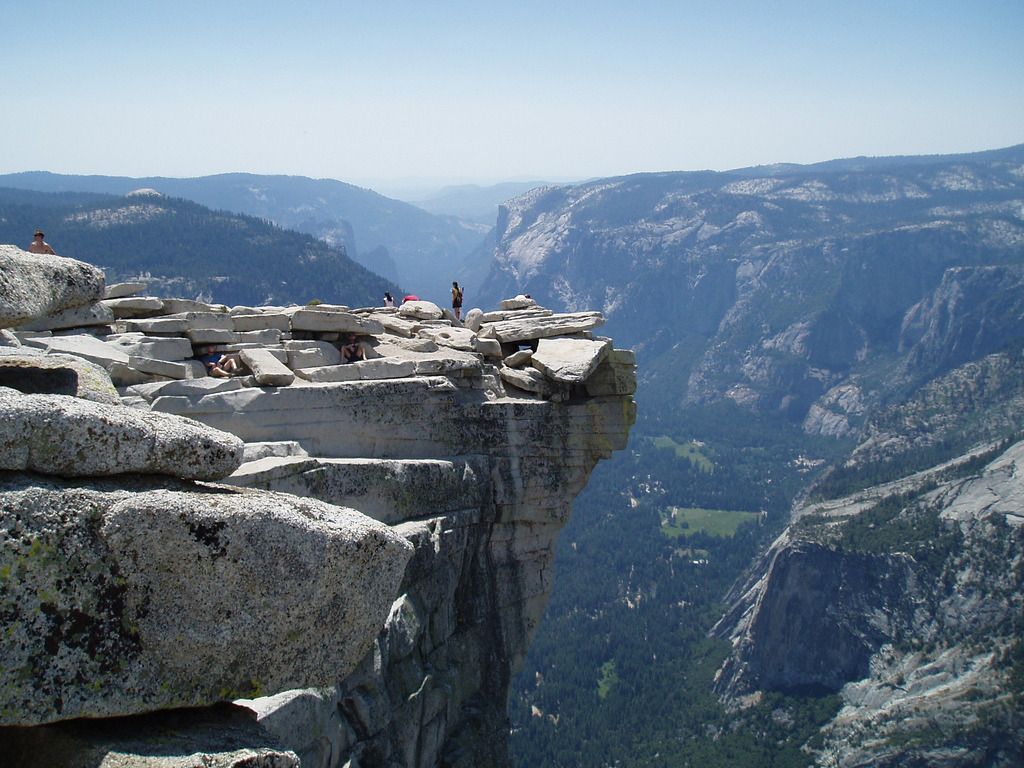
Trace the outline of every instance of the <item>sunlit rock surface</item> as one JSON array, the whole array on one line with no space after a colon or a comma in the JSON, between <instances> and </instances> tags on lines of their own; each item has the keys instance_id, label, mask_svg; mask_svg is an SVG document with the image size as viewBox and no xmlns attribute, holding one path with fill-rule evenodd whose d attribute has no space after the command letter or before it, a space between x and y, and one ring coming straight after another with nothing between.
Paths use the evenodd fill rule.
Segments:
<instances>
[{"instance_id":1,"label":"sunlit rock surface","mask_svg":"<svg viewBox=\"0 0 1024 768\"><path fill-rule=\"evenodd\" d=\"M87 321L114 316L107 327L64 328L59 336L17 327L7 341L35 354L82 354L117 384L122 406L86 405L65 380L2 394L11 416L4 450L14 457L0 477L0 619L16 643L5 646L0 711L10 726L0 732L27 755L46 761L45 744L108 744L113 753L130 753L131 729L122 718L95 721L95 728L63 722L75 717L107 718L236 700L252 711L278 752L253 752L253 765L289 765L293 753L306 766L499 766L507 763L506 697L509 680L525 654L550 594L555 540L596 462L623 447L635 416L634 356L589 332L603 322L598 312L559 316L527 299L512 300L498 312L470 311L472 328L433 308L226 308L144 298L122 289ZM194 353L228 355L240 364L239 376L211 379ZM194 752L233 766L236 730L226 728L222 757L207 742ZM46 436L65 421L84 424L82 437L58 447ZM344 365L340 347L354 332L367 360ZM200 444L221 434L223 458L206 458ZM518 387L509 370L545 383L542 388ZM44 407L54 410L35 433L29 416ZM184 429L196 435L164 447L169 437ZM530 363L540 339L549 340L536 365ZM156 457L177 456L169 471ZM119 765L150 765L123 756Z\"/></svg>"}]
</instances>

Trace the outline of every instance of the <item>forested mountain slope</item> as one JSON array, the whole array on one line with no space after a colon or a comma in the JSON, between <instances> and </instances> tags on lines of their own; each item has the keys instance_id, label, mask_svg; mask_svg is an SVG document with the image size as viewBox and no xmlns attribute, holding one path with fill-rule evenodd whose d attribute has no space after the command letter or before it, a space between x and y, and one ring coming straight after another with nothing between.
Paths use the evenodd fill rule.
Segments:
<instances>
[{"instance_id":1,"label":"forested mountain slope","mask_svg":"<svg viewBox=\"0 0 1024 768\"><path fill-rule=\"evenodd\" d=\"M191 200L216 210L230 211L269 220L282 227L308 233L332 246L343 246L350 258L424 298L442 301L457 269L482 240L489 227L466 223L455 217L431 214L417 207L341 181L293 176L234 173L194 178L82 176L29 172L0 176L0 186L43 191L79 191L123 195L140 188L151 188L165 195Z\"/></svg>"},{"instance_id":2,"label":"forested mountain slope","mask_svg":"<svg viewBox=\"0 0 1024 768\"><path fill-rule=\"evenodd\" d=\"M110 282L142 278L154 296L202 298L206 301L234 305L305 303L311 300L359 306L379 306L385 290L397 294L399 287L350 260L344 252L302 233L282 229L262 219L212 210L193 202L150 193L113 197L92 194L42 193L0 188L0 241L26 248L36 227L44 229L47 239L60 255L102 266Z\"/></svg>"},{"instance_id":3,"label":"forested mountain slope","mask_svg":"<svg viewBox=\"0 0 1024 768\"><path fill-rule=\"evenodd\" d=\"M1014 765L1021 753L1021 646L1016 643L1022 588L1017 517L985 508L985 490L1020 498L1007 482L1020 458L1009 450L1024 423L1021 370L1024 333L1024 146L967 156L836 161L812 167L782 166L722 173L648 174L533 191L506 204L495 231L495 266L485 287L491 296L523 292L559 308L604 307L610 333L637 349L639 419L628 452L596 471L560 541L552 600L510 702L515 765L761 767L824 765ZM805 520L781 539L794 545L764 552L786 529L794 502Z\"/></svg>"}]
</instances>

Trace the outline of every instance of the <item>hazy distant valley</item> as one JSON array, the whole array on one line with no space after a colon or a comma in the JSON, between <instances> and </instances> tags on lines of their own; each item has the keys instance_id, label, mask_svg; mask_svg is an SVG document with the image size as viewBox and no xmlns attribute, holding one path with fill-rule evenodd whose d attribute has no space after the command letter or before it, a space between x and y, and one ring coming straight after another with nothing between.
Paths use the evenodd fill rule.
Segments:
<instances>
[{"instance_id":1,"label":"hazy distant valley","mask_svg":"<svg viewBox=\"0 0 1024 768\"><path fill-rule=\"evenodd\" d=\"M60 253L129 273L165 276L226 304L259 299L374 304L385 290L422 292L442 304L452 278L470 284L466 305L492 309L500 299L524 292L556 311L602 310L615 344L637 351L639 417L627 451L597 468L560 539L552 600L510 700L512 761L521 766L1018 765L1024 758L1024 585L1021 433L1024 411L1024 146L963 156L860 159L732 171L646 174L531 189L501 203L493 229L482 223L489 199L460 201L474 216L439 215L336 181L238 175L187 180L16 175L0 177L0 242L22 243L40 225ZM185 201L119 197L142 186Z\"/></svg>"}]
</instances>

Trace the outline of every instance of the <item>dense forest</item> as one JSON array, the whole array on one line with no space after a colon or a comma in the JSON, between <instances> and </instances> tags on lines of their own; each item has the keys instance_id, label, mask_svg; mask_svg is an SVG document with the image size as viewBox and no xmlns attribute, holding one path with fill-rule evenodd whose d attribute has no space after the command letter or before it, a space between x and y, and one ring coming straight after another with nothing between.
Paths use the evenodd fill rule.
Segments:
<instances>
[{"instance_id":1,"label":"dense forest","mask_svg":"<svg viewBox=\"0 0 1024 768\"><path fill-rule=\"evenodd\" d=\"M95 264L105 270L108 282L142 279L153 295L192 298L228 305L307 303L311 300L354 306L378 305L385 291L400 295L400 288L349 259L342 248L334 248L306 234L286 230L259 218L211 210L187 200L144 194L116 198L82 193L37 193L0 188L0 242L26 247L35 228L41 228L58 254Z\"/></svg>"},{"instance_id":2,"label":"dense forest","mask_svg":"<svg viewBox=\"0 0 1024 768\"><path fill-rule=\"evenodd\" d=\"M750 452L737 445L705 443L703 450L716 458L710 472L678 452L638 435L628 450L599 465L574 507L573 517L559 539L553 594L522 672L515 678L510 696L511 754L515 765L548 768L575 766L621 766L782 767L808 765L816 731L838 710L839 697L816 691L792 691L767 694L757 705L736 714L725 711L712 691L712 682L729 646L707 634L723 612L722 597L759 551L781 529L787 497L804 477L779 445ZM681 538L663 535L664 508L676 503L688 506L713 503L719 509L747 509L752 502L766 513L725 537L694 528ZM689 484L703 474L706 482Z\"/></svg>"},{"instance_id":3,"label":"dense forest","mask_svg":"<svg viewBox=\"0 0 1024 768\"><path fill-rule=\"evenodd\" d=\"M781 415L754 416L731 403L672 413L640 399L640 417L627 450L598 465L559 540L552 597L523 670L514 680L509 704L512 727L510 750L515 766L699 766L703 768L755 766L806 766L817 730L838 710L839 698L821 691L789 691L767 694L757 705L736 714L725 711L712 691L714 675L725 658L729 645L707 635L722 614L724 594L785 524L792 500L831 459L850 449L849 442L807 437ZM709 510L709 517L740 511L758 513L725 535L694 524L675 536L667 524L669 509L680 508ZM824 457L810 462L804 453Z\"/></svg>"}]
</instances>

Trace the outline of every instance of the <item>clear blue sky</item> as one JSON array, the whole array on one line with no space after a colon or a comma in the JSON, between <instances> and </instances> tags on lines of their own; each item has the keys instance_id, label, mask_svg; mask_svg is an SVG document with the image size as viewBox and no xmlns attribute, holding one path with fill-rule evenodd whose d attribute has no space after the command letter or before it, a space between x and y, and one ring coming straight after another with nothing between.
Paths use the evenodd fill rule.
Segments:
<instances>
[{"instance_id":1,"label":"clear blue sky","mask_svg":"<svg viewBox=\"0 0 1024 768\"><path fill-rule=\"evenodd\" d=\"M354 181L411 178L487 182L516 178L566 180L643 171L721 169L776 162L811 162L849 156L965 152L1024 143L1024 0L835 1L659 0L624 2L546 0L378 2L75 0L0 0L0 105L0 173L33 170L88 174L193 176L232 171L294 174Z\"/></svg>"}]
</instances>

